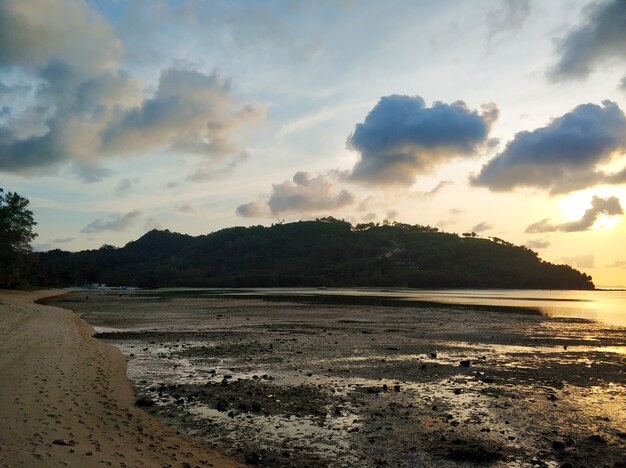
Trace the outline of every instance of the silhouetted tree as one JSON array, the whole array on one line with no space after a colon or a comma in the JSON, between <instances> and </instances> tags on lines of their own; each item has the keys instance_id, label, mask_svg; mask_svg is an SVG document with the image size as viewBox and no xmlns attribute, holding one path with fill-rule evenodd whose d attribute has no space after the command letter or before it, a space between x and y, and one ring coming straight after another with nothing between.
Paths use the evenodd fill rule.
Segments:
<instances>
[{"instance_id":1,"label":"silhouetted tree","mask_svg":"<svg viewBox=\"0 0 626 468\"><path fill-rule=\"evenodd\" d=\"M32 251L31 243L37 234L33 232L33 227L37 224L34 220L32 211L28 210L29 200L13 192L5 192L0 187L0 287L7 288L13 288L21 285L24 280L24 272Z\"/></svg>"}]
</instances>

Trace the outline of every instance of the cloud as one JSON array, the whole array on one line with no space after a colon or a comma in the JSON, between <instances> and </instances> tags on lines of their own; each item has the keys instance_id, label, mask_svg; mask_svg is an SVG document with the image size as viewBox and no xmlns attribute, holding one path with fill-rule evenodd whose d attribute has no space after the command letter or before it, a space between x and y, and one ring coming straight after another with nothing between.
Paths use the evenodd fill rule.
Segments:
<instances>
[{"instance_id":1,"label":"cloud","mask_svg":"<svg viewBox=\"0 0 626 468\"><path fill-rule=\"evenodd\" d=\"M184 204L176 207L176 210L181 213L192 213L196 211L196 209L192 206L188 204Z\"/></svg>"},{"instance_id":2,"label":"cloud","mask_svg":"<svg viewBox=\"0 0 626 468\"><path fill-rule=\"evenodd\" d=\"M57 238L51 241L53 243L57 244L68 243L74 240L74 237L70 237L66 238Z\"/></svg>"},{"instance_id":3,"label":"cloud","mask_svg":"<svg viewBox=\"0 0 626 468\"><path fill-rule=\"evenodd\" d=\"M138 178L128 179L130 178L124 178L118 183L117 188L116 190L121 193L125 193L129 191L132 187L134 185L140 182Z\"/></svg>"},{"instance_id":4,"label":"cloud","mask_svg":"<svg viewBox=\"0 0 626 468\"><path fill-rule=\"evenodd\" d=\"M355 203L355 196L347 190L336 188L334 179L341 178L341 173L332 171L324 175L313 176L307 172L300 171L294 174L292 181L286 181L282 183L273 185L271 194L266 202L254 201L237 207L236 214L243 217L254 217L279 214L287 212L307 212L332 211Z\"/></svg>"},{"instance_id":5,"label":"cloud","mask_svg":"<svg viewBox=\"0 0 626 468\"><path fill-rule=\"evenodd\" d=\"M604 198L593 196L591 202L591 207L585 211L582 217L578 220L555 225L551 223L548 219L544 219L527 227L525 233L541 233L558 231L567 232L578 232L588 230L592 227L595 222L601 215L612 216L624 215L624 213L618 198L613 196Z\"/></svg>"},{"instance_id":6,"label":"cloud","mask_svg":"<svg viewBox=\"0 0 626 468\"><path fill-rule=\"evenodd\" d=\"M51 60L63 62L86 71L100 71L114 66L122 56L123 50L121 41L115 37L111 28L101 16L89 8L86 2L66 0L3 0L0 4L0 67L15 65L30 69L47 65Z\"/></svg>"},{"instance_id":7,"label":"cloud","mask_svg":"<svg viewBox=\"0 0 626 468\"><path fill-rule=\"evenodd\" d=\"M608 265L609 268L622 268L626 269L626 260L615 260L613 264Z\"/></svg>"},{"instance_id":8,"label":"cloud","mask_svg":"<svg viewBox=\"0 0 626 468\"><path fill-rule=\"evenodd\" d=\"M158 88L154 96L143 101L139 107L131 109L103 130L101 146L104 152L133 152L150 150L165 147L175 151L203 155L218 156L241 153L243 150L230 138L243 124L263 117L263 109L253 105L240 106L231 94L230 81L224 78L216 72L208 75L198 71L171 68L163 71L160 78Z\"/></svg>"},{"instance_id":9,"label":"cloud","mask_svg":"<svg viewBox=\"0 0 626 468\"><path fill-rule=\"evenodd\" d=\"M33 249L38 252L43 252L58 248L58 244L63 244L68 243L74 240L74 237L70 237L66 238L56 238L49 242L36 245Z\"/></svg>"},{"instance_id":10,"label":"cloud","mask_svg":"<svg viewBox=\"0 0 626 468\"><path fill-rule=\"evenodd\" d=\"M453 181L445 180L440 182L430 191L424 193L425 196L433 196L440 192L444 189L449 186L454 185Z\"/></svg>"},{"instance_id":11,"label":"cloud","mask_svg":"<svg viewBox=\"0 0 626 468\"><path fill-rule=\"evenodd\" d=\"M565 257L561 258L561 261L574 267L583 268L594 268L595 264L595 256L592 254L585 255L581 255L572 257Z\"/></svg>"},{"instance_id":12,"label":"cloud","mask_svg":"<svg viewBox=\"0 0 626 468\"><path fill-rule=\"evenodd\" d=\"M508 191L520 187L531 187L548 190L552 194L569 192L598 184L611 178L595 167L610 160L617 153L626 151L626 117L616 103L606 100L601 105L589 104L581 105L560 117L554 119L548 125L534 130L517 133L501 152L484 165L479 174L470 180L473 185L486 187L493 191Z\"/></svg>"},{"instance_id":13,"label":"cloud","mask_svg":"<svg viewBox=\"0 0 626 468\"><path fill-rule=\"evenodd\" d=\"M550 246L550 242L545 240L541 240L537 239L539 240L530 240L525 243L525 247L532 249L541 249L546 248Z\"/></svg>"},{"instance_id":14,"label":"cloud","mask_svg":"<svg viewBox=\"0 0 626 468\"><path fill-rule=\"evenodd\" d=\"M300 171L294 175L292 181L286 181L281 184L274 184L272 193L267 202L273 214L291 211L301 212L329 210L335 210L352 204L355 200L353 194L344 189L338 190L334 185L330 178L323 175L312 177L309 173Z\"/></svg>"},{"instance_id":15,"label":"cloud","mask_svg":"<svg viewBox=\"0 0 626 468\"><path fill-rule=\"evenodd\" d=\"M395 220L399 215L399 213L395 210L391 209L386 212L386 219L391 220Z\"/></svg>"},{"instance_id":16,"label":"cloud","mask_svg":"<svg viewBox=\"0 0 626 468\"><path fill-rule=\"evenodd\" d=\"M112 215L104 218L96 219L81 230L81 233L92 234L107 231L123 231L132 226L142 214L142 212L138 210L134 210L124 215Z\"/></svg>"},{"instance_id":17,"label":"cloud","mask_svg":"<svg viewBox=\"0 0 626 468\"><path fill-rule=\"evenodd\" d=\"M267 214L267 208L265 204L259 201L255 201L238 206L235 211L237 215L244 217L259 217Z\"/></svg>"},{"instance_id":18,"label":"cloud","mask_svg":"<svg viewBox=\"0 0 626 468\"><path fill-rule=\"evenodd\" d=\"M206 180L215 171L228 171L245 157L246 151L237 141L243 126L263 118L264 110L256 105L240 103L232 93L230 81L216 72L206 74L201 70L172 67L162 69L156 91L148 93L142 80L131 75L120 67L123 50L120 42L104 19L89 8L87 3L64 0L37 0L30 2L8 0L0 3L0 72L16 69L36 85L33 104L11 115L11 119L0 123L0 171L31 175L47 174L69 163L73 173L88 182L98 181L112 173L102 165L110 158L133 156L166 151L177 155L196 155L198 162L192 175L191 180ZM0 92L8 92L8 85L1 85Z\"/></svg>"},{"instance_id":19,"label":"cloud","mask_svg":"<svg viewBox=\"0 0 626 468\"><path fill-rule=\"evenodd\" d=\"M487 44L489 45L496 36L509 31L515 32L519 31L530 14L530 0L506 0L499 4L499 8L489 11L486 16L487 30Z\"/></svg>"},{"instance_id":20,"label":"cloud","mask_svg":"<svg viewBox=\"0 0 626 468\"><path fill-rule=\"evenodd\" d=\"M163 228L163 226L156 218L152 217L150 217L145 221L144 226L144 231L150 231L155 229L159 230Z\"/></svg>"},{"instance_id":21,"label":"cloud","mask_svg":"<svg viewBox=\"0 0 626 468\"><path fill-rule=\"evenodd\" d=\"M458 156L471 155L487 142L488 133L493 122L497 119L498 110L495 104L484 105L482 114L471 110L461 100L450 104L436 102L428 109L420 96L391 95L381 98L362 123L357 124L352 134L348 137L347 146L360 154L360 158L354 167L350 176L351 180L374 185L412 185L417 175L430 172L436 165L450 160Z\"/></svg>"},{"instance_id":22,"label":"cloud","mask_svg":"<svg viewBox=\"0 0 626 468\"><path fill-rule=\"evenodd\" d=\"M485 231L492 230L493 226L487 222L485 221L477 224L470 230L473 232L480 233Z\"/></svg>"},{"instance_id":23,"label":"cloud","mask_svg":"<svg viewBox=\"0 0 626 468\"><path fill-rule=\"evenodd\" d=\"M581 24L571 30L557 42L558 62L548 71L548 75L552 80L573 79L585 79L598 65L612 61L624 64L626 61L626 3L622 0L609 0L611 1L593 3L584 9L585 18Z\"/></svg>"}]
</instances>

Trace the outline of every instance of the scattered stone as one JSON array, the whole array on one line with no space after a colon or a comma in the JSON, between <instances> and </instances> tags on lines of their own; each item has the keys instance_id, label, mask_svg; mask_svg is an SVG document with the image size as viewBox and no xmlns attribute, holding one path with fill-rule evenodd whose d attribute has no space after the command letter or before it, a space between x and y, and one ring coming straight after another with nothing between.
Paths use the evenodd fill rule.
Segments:
<instances>
[{"instance_id":1,"label":"scattered stone","mask_svg":"<svg viewBox=\"0 0 626 468\"><path fill-rule=\"evenodd\" d=\"M73 440L69 440L69 441L65 439L58 439L53 441L53 444L57 445L66 446L72 446L76 445L76 442Z\"/></svg>"},{"instance_id":2,"label":"scattered stone","mask_svg":"<svg viewBox=\"0 0 626 468\"><path fill-rule=\"evenodd\" d=\"M135 403L137 407L152 407L156 405L155 401L148 397L142 397L138 399L137 399Z\"/></svg>"},{"instance_id":3,"label":"scattered stone","mask_svg":"<svg viewBox=\"0 0 626 468\"><path fill-rule=\"evenodd\" d=\"M225 400L224 399L220 399L217 404L216 407L217 410L221 412L225 412L228 408L229 407L229 403Z\"/></svg>"},{"instance_id":4,"label":"scattered stone","mask_svg":"<svg viewBox=\"0 0 626 468\"><path fill-rule=\"evenodd\" d=\"M606 444L607 443L605 439L601 436L597 434L593 434L587 438L588 441L602 444Z\"/></svg>"},{"instance_id":5,"label":"scattered stone","mask_svg":"<svg viewBox=\"0 0 626 468\"><path fill-rule=\"evenodd\" d=\"M561 441L553 441L552 444L553 449L557 451L560 451L565 450L565 443Z\"/></svg>"},{"instance_id":6,"label":"scattered stone","mask_svg":"<svg viewBox=\"0 0 626 468\"><path fill-rule=\"evenodd\" d=\"M463 360L460 362L460 366L463 367L470 367L471 365L471 361L469 360Z\"/></svg>"}]
</instances>

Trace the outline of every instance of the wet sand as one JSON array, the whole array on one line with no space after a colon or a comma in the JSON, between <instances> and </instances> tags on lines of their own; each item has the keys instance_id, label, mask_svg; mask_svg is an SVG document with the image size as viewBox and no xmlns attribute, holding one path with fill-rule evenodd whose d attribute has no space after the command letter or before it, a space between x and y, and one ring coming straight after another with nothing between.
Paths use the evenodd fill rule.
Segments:
<instances>
[{"instance_id":1,"label":"wet sand","mask_svg":"<svg viewBox=\"0 0 626 468\"><path fill-rule=\"evenodd\" d=\"M0 466L168 466L236 466L236 461L176 432L135 406L135 398L125 374L127 361L118 349L93 338L93 329L70 310L34 304L35 299L63 293L59 290L28 293L0 291L0 449Z\"/></svg>"},{"instance_id":2,"label":"wet sand","mask_svg":"<svg viewBox=\"0 0 626 468\"><path fill-rule=\"evenodd\" d=\"M524 314L475 309L304 304L204 297L200 292L158 291L117 294L105 293L61 298L60 303L79 312L99 332L97 337L120 348L128 358L128 374L137 392L155 404L147 411L203 443L260 466L593 466L626 467L626 329L578 319L553 319L531 313Z\"/></svg>"}]
</instances>

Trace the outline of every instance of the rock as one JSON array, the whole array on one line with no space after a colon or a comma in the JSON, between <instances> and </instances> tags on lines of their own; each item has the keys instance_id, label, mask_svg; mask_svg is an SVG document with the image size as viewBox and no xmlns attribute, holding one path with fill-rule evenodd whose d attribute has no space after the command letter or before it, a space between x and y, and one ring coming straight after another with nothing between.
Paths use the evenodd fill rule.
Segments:
<instances>
[{"instance_id":1,"label":"rock","mask_svg":"<svg viewBox=\"0 0 626 468\"><path fill-rule=\"evenodd\" d=\"M135 403L136 406L141 407L152 407L156 404L153 400L148 397L140 397L142 398L137 399Z\"/></svg>"},{"instance_id":2,"label":"rock","mask_svg":"<svg viewBox=\"0 0 626 468\"><path fill-rule=\"evenodd\" d=\"M261 460L261 456L256 452L251 452L247 454L245 459L246 463L254 465L259 464Z\"/></svg>"},{"instance_id":3,"label":"rock","mask_svg":"<svg viewBox=\"0 0 626 468\"><path fill-rule=\"evenodd\" d=\"M383 384L382 389L385 393L386 392L388 391L388 387L387 384Z\"/></svg>"},{"instance_id":4,"label":"rock","mask_svg":"<svg viewBox=\"0 0 626 468\"><path fill-rule=\"evenodd\" d=\"M593 434L587 438L588 441L602 444L606 444L607 443L605 439L601 436L597 434Z\"/></svg>"},{"instance_id":5,"label":"rock","mask_svg":"<svg viewBox=\"0 0 626 468\"><path fill-rule=\"evenodd\" d=\"M229 405L229 404L226 400L222 399L220 399L217 404L216 407L217 410L221 412L225 412L227 409Z\"/></svg>"},{"instance_id":6,"label":"rock","mask_svg":"<svg viewBox=\"0 0 626 468\"><path fill-rule=\"evenodd\" d=\"M437 358L437 353L435 352L431 352L430 355L430 357L434 359L435 358Z\"/></svg>"},{"instance_id":7,"label":"rock","mask_svg":"<svg viewBox=\"0 0 626 468\"><path fill-rule=\"evenodd\" d=\"M556 395L552 394L547 397L547 399L550 401L554 401L558 400L558 396L557 398Z\"/></svg>"},{"instance_id":8,"label":"rock","mask_svg":"<svg viewBox=\"0 0 626 468\"><path fill-rule=\"evenodd\" d=\"M463 367L470 367L471 365L471 361L469 360L463 360L460 362L460 366Z\"/></svg>"},{"instance_id":9,"label":"rock","mask_svg":"<svg viewBox=\"0 0 626 468\"><path fill-rule=\"evenodd\" d=\"M394 385L394 391L399 392L400 392L401 388L402 387L398 384Z\"/></svg>"},{"instance_id":10,"label":"rock","mask_svg":"<svg viewBox=\"0 0 626 468\"><path fill-rule=\"evenodd\" d=\"M337 407L334 412L334 415L339 416L343 415L342 414L341 409L340 407Z\"/></svg>"},{"instance_id":11,"label":"rock","mask_svg":"<svg viewBox=\"0 0 626 468\"><path fill-rule=\"evenodd\" d=\"M53 444L57 445L66 446L72 446L76 445L76 442L72 440L69 441L65 439L58 439L53 441Z\"/></svg>"},{"instance_id":12,"label":"rock","mask_svg":"<svg viewBox=\"0 0 626 468\"><path fill-rule=\"evenodd\" d=\"M561 441L553 441L552 444L553 449L559 451L561 451L565 449L565 443Z\"/></svg>"}]
</instances>

